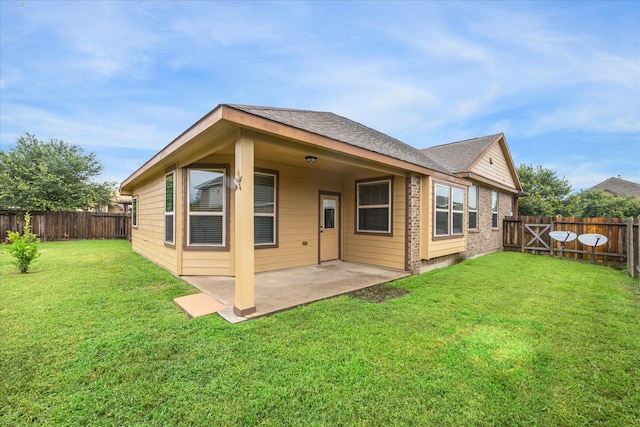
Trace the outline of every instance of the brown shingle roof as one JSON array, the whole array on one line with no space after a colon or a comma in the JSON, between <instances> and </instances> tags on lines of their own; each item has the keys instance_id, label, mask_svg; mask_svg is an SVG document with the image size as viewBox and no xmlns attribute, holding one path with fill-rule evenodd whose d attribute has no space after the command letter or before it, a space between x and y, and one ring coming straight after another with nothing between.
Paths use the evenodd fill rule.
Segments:
<instances>
[{"instance_id":1,"label":"brown shingle roof","mask_svg":"<svg viewBox=\"0 0 640 427\"><path fill-rule=\"evenodd\" d=\"M640 198L640 184L618 178L612 177L598 184L591 188L591 190L599 190L610 193L616 195L626 195L638 197Z\"/></svg>"},{"instance_id":2,"label":"brown shingle roof","mask_svg":"<svg viewBox=\"0 0 640 427\"><path fill-rule=\"evenodd\" d=\"M441 164L418 150L394 138L356 122L330 112L325 112L232 104L226 104L228 107L276 122L329 138L370 151L389 156L416 165L424 167L440 172L451 174L449 170Z\"/></svg>"},{"instance_id":3,"label":"brown shingle roof","mask_svg":"<svg viewBox=\"0 0 640 427\"><path fill-rule=\"evenodd\" d=\"M504 135L501 133L492 135L430 147L422 150L422 152L444 166L451 172L456 173L460 173L468 171L470 167L487 148L494 142Z\"/></svg>"}]
</instances>

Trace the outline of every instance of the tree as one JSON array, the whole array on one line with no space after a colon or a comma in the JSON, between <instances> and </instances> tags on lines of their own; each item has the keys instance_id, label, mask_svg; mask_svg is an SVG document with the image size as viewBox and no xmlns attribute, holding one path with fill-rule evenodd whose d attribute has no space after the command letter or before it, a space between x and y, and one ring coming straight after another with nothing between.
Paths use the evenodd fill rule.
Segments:
<instances>
[{"instance_id":1,"label":"tree","mask_svg":"<svg viewBox=\"0 0 640 427\"><path fill-rule=\"evenodd\" d=\"M37 210L70 211L78 209L87 209L110 203L117 184L110 182L92 182L101 173L102 167L95 153L85 153L82 147L68 144L55 138L44 141L39 140L33 135L26 133L26 135L18 137L15 145L6 151L0 150L0 208L7 210L22 210L26 211Z\"/></svg>"},{"instance_id":2,"label":"tree","mask_svg":"<svg viewBox=\"0 0 640 427\"><path fill-rule=\"evenodd\" d=\"M587 217L625 218L632 217L640 216L640 201L632 196L610 196L599 190L586 190L578 193L580 211L578 212L578 216Z\"/></svg>"},{"instance_id":3,"label":"tree","mask_svg":"<svg viewBox=\"0 0 640 427\"><path fill-rule=\"evenodd\" d=\"M524 191L530 195L519 199L519 215L548 216L562 215L567 216L572 215L575 207L575 199L570 195L572 188L567 179L561 179L556 176L556 172L538 165L537 167L521 164L517 169L520 180Z\"/></svg>"}]
</instances>

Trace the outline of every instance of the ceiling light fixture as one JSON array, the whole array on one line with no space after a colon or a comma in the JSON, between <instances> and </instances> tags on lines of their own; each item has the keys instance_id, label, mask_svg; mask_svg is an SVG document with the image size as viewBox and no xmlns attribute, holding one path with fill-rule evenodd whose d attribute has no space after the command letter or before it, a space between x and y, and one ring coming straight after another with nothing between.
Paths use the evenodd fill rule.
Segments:
<instances>
[{"instance_id":1,"label":"ceiling light fixture","mask_svg":"<svg viewBox=\"0 0 640 427\"><path fill-rule=\"evenodd\" d=\"M306 156L305 159L307 162L307 163L311 164L315 162L317 159L317 157L308 155L310 156Z\"/></svg>"}]
</instances>

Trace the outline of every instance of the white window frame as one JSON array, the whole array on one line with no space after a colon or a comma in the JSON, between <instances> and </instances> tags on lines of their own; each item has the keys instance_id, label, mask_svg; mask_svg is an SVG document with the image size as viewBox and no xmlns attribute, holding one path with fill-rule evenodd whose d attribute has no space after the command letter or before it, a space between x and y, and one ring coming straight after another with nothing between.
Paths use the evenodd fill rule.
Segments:
<instances>
[{"instance_id":1,"label":"white window frame","mask_svg":"<svg viewBox=\"0 0 640 427\"><path fill-rule=\"evenodd\" d=\"M255 212L255 195L254 198L254 217L271 217L273 222L273 234L271 242L255 243L254 242L254 246L258 248L271 247L275 247L277 244L277 229L278 223L277 219L278 209L277 197L278 197L277 191L278 187L278 173L270 171L255 171L254 175L270 176L273 177L273 198L274 204L272 213ZM254 231L255 229L255 219L254 221Z\"/></svg>"},{"instance_id":2,"label":"white window frame","mask_svg":"<svg viewBox=\"0 0 640 427\"><path fill-rule=\"evenodd\" d=\"M356 201L357 205L356 214L356 232L365 234L391 235L392 231L393 213L392 208L393 186L393 178L385 178L383 179L377 179L356 181ZM378 209L381 208L388 208L388 213L387 230L374 230L362 229L360 225L360 209ZM364 186L384 184L382 183L387 183L388 193L388 204L368 205L361 205L360 196L360 188Z\"/></svg>"},{"instance_id":3,"label":"white window frame","mask_svg":"<svg viewBox=\"0 0 640 427\"><path fill-rule=\"evenodd\" d=\"M492 191L491 205L492 213L492 221L491 225L493 229L498 229L499 227L498 219L499 207L499 193L496 191Z\"/></svg>"},{"instance_id":4,"label":"white window frame","mask_svg":"<svg viewBox=\"0 0 640 427\"><path fill-rule=\"evenodd\" d=\"M433 234L434 238L446 238L464 236L465 224L464 210L465 206L465 190L462 188L441 183L434 183L433 194L433 204L434 208L433 213ZM443 213L443 212L447 214L447 233L438 233L437 224L438 213ZM445 189L448 195L448 204L447 208L438 207L437 198L438 188ZM462 221L460 232L454 232L454 214L461 215ZM454 193L458 193L459 197L461 194L462 209L454 209Z\"/></svg>"},{"instance_id":5,"label":"white window frame","mask_svg":"<svg viewBox=\"0 0 640 427\"><path fill-rule=\"evenodd\" d=\"M187 243L187 247L199 247L222 248L226 247L226 237L227 228L226 224L227 214L227 172L226 168L203 166L192 166L187 168L186 179L187 193L186 197L187 227L186 225ZM206 171L222 173L222 207L221 212L207 211L191 211L191 171ZM222 227L221 234L222 236L221 243L192 243L191 228L191 216L218 216L222 217L221 226Z\"/></svg>"},{"instance_id":6,"label":"white window frame","mask_svg":"<svg viewBox=\"0 0 640 427\"><path fill-rule=\"evenodd\" d=\"M479 223L478 219L478 209L479 191L479 187L476 185L472 185L468 190L467 204L468 208L468 230L479 230L478 223ZM472 228L470 218L472 213L475 213L475 227ZM470 200L473 193L475 196L475 207L472 207Z\"/></svg>"},{"instance_id":7,"label":"white window frame","mask_svg":"<svg viewBox=\"0 0 640 427\"><path fill-rule=\"evenodd\" d=\"M164 242L169 245L175 245L175 213L176 191L176 176L175 171L171 171L165 174L165 230L164 234L165 238ZM172 208L169 212L167 209L167 185L169 176L172 176ZM167 227L169 216L171 220L172 229L172 233L171 240L167 240Z\"/></svg>"},{"instance_id":8,"label":"white window frame","mask_svg":"<svg viewBox=\"0 0 640 427\"><path fill-rule=\"evenodd\" d=\"M132 197L132 228L138 228L139 207L139 195L138 197L137 195Z\"/></svg>"},{"instance_id":9,"label":"white window frame","mask_svg":"<svg viewBox=\"0 0 640 427\"><path fill-rule=\"evenodd\" d=\"M464 235L465 225L464 211L465 207L465 193L464 189L456 187L451 187L450 199L451 201L450 207L451 209L451 236L459 236ZM456 214L460 217L462 222L460 225L460 232L455 232L454 227L454 217ZM462 204L462 209L455 209L454 200L454 193L458 193Z\"/></svg>"}]
</instances>

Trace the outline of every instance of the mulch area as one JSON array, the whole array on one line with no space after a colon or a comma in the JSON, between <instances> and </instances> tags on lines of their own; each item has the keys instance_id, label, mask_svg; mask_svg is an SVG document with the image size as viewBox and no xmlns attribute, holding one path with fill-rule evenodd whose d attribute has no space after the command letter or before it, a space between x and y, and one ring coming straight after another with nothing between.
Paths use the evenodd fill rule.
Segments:
<instances>
[{"instance_id":1,"label":"mulch area","mask_svg":"<svg viewBox=\"0 0 640 427\"><path fill-rule=\"evenodd\" d=\"M394 287L387 284L378 285L354 291L349 293L350 296L356 298L364 300L371 303L382 303L390 299L397 298L409 293L409 291L404 289Z\"/></svg>"}]
</instances>

